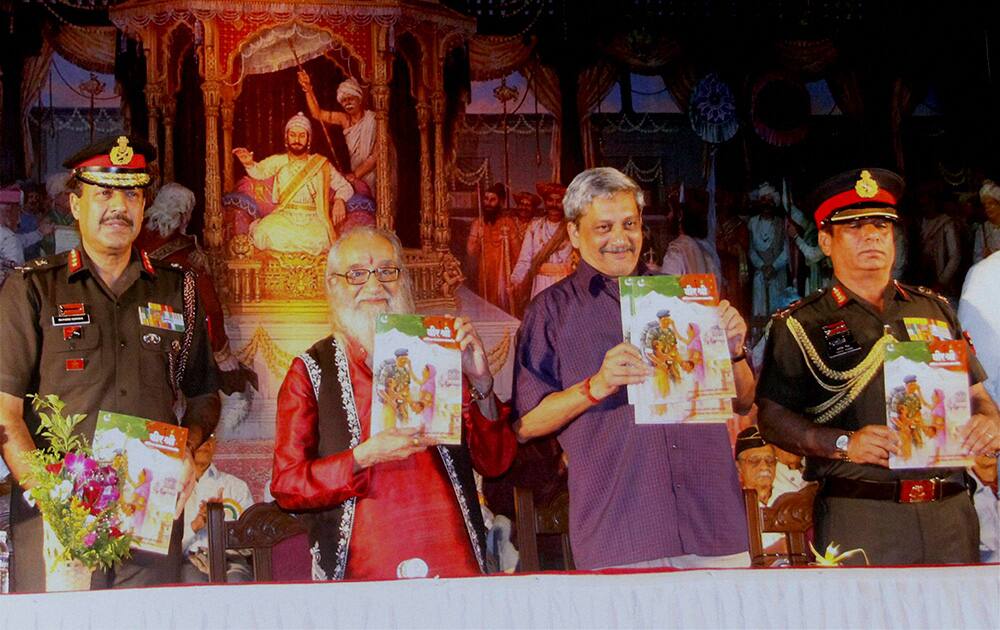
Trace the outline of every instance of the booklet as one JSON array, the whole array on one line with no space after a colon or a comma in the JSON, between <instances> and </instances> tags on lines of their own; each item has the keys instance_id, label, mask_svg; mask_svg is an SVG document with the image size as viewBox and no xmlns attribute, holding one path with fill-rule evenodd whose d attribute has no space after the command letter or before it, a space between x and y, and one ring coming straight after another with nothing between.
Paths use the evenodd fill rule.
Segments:
<instances>
[{"instance_id":1,"label":"booklet","mask_svg":"<svg viewBox=\"0 0 1000 630\"><path fill-rule=\"evenodd\" d=\"M177 500L182 487L181 475L188 429L178 426L103 410L99 411L93 444L95 459L109 461L121 452L127 457L128 473L122 497L122 503L125 519L122 529L130 531L134 537L132 548L163 554L168 553Z\"/></svg>"},{"instance_id":2,"label":"booklet","mask_svg":"<svg viewBox=\"0 0 1000 630\"><path fill-rule=\"evenodd\" d=\"M635 424L668 424L691 423L723 423L733 418L734 413L732 405L732 399L728 397L708 397L689 402L679 402L665 403L648 407L635 407Z\"/></svg>"},{"instance_id":3,"label":"booklet","mask_svg":"<svg viewBox=\"0 0 1000 630\"><path fill-rule=\"evenodd\" d=\"M731 399L735 394L735 382L728 346L717 308L718 292L714 276L707 274L691 274L680 276L645 276L620 278L621 310L624 339L637 346L654 373L646 382L628 387L629 402L636 406L637 423L686 421L705 422L723 421L731 415ZM727 406L729 411L725 419L720 417Z\"/></svg>"},{"instance_id":4,"label":"booklet","mask_svg":"<svg viewBox=\"0 0 1000 630\"><path fill-rule=\"evenodd\" d=\"M373 385L371 423L371 436L391 428L419 428L427 435L446 445L457 445L461 443L462 421L462 375L461 352L455 338L454 317L444 316L382 314L377 317L373 359Z\"/></svg>"},{"instance_id":5,"label":"booklet","mask_svg":"<svg viewBox=\"0 0 1000 630\"><path fill-rule=\"evenodd\" d=\"M927 341L896 342L887 345L884 375L887 425L900 438L901 450L899 455L889 455L890 469L941 467L965 467L972 464L972 458L963 452L959 429L971 420L966 350L965 341L935 340Z\"/></svg>"}]
</instances>

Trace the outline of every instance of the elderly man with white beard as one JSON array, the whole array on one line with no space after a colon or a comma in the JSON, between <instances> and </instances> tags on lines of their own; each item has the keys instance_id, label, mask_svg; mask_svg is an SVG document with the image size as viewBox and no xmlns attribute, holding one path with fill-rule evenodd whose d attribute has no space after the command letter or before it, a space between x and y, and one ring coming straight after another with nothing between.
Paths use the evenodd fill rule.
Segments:
<instances>
[{"instance_id":1,"label":"elderly man with white beard","mask_svg":"<svg viewBox=\"0 0 1000 630\"><path fill-rule=\"evenodd\" d=\"M278 396L272 493L279 505L286 510L308 513L314 579L386 579L419 576L455 577L485 573L485 532L473 477L473 468L488 478L505 472L516 452L516 440L508 420L509 408L498 401L492 391L493 382L483 344L468 318L455 318L456 339L462 351L463 389L463 437L461 446L445 447L414 429L392 429L371 436L372 358L376 315L383 313L409 313L414 307L408 272L403 265L401 244L393 233L369 227L348 230L332 245L327 258L326 283L333 331L293 361Z\"/></svg>"}]
</instances>

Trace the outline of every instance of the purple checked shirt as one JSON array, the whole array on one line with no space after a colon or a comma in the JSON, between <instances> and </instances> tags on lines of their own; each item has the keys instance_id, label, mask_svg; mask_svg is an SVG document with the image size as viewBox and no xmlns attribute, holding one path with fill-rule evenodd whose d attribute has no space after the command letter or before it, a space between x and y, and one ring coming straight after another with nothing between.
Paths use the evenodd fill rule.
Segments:
<instances>
[{"instance_id":1,"label":"purple checked shirt","mask_svg":"<svg viewBox=\"0 0 1000 630\"><path fill-rule=\"evenodd\" d=\"M558 438L569 459L570 531L573 555L578 569L593 569L690 554L713 556L739 553L748 549L747 529L741 491L725 424L635 425L633 406L629 405L624 387L564 426ZM514 371L514 407L522 416L537 406L547 395L567 388L598 372L606 352L623 340L617 278L606 277L582 261L572 275L538 295L529 306L518 334Z\"/></svg>"}]
</instances>

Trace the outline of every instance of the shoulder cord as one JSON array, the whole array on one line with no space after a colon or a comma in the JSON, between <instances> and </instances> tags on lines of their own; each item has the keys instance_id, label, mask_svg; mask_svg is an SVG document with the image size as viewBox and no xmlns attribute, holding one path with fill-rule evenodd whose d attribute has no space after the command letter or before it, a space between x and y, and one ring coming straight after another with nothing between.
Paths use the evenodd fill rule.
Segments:
<instances>
[{"instance_id":1,"label":"shoulder cord","mask_svg":"<svg viewBox=\"0 0 1000 630\"><path fill-rule=\"evenodd\" d=\"M808 413L821 414L813 420L820 425L828 422L854 402L863 389L869 384L884 363L885 357L885 346L896 340L888 331L877 341L868 354L857 366L845 371L834 370L825 363L813 345L799 322L793 316L788 316L786 320L788 328L803 355L805 362L817 384L834 395L819 405L805 409ZM842 382L835 385L826 383L822 377L829 380Z\"/></svg>"}]
</instances>

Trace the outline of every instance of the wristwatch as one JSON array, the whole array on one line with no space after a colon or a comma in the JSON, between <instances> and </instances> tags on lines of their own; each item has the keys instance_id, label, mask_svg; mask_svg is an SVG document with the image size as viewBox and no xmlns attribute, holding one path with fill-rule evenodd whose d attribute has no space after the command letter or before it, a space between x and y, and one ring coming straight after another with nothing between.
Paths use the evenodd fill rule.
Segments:
<instances>
[{"instance_id":1,"label":"wristwatch","mask_svg":"<svg viewBox=\"0 0 1000 630\"><path fill-rule=\"evenodd\" d=\"M842 434L837 437L835 443L835 448L837 453L843 461L844 460L849 461L847 453L851 435L850 431L849 433Z\"/></svg>"}]
</instances>

